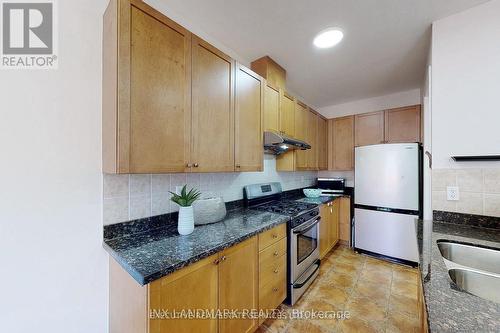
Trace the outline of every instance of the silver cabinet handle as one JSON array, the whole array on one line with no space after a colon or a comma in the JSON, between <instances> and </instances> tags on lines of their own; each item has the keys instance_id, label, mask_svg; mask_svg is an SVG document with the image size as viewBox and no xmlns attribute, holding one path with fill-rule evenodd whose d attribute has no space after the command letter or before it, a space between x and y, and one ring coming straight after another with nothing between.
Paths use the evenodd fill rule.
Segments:
<instances>
[{"instance_id":1,"label":"silver cabinet handle","mask_svg":"<svg viewBox=\"0 0 500 333\"><path fill-rule=\"evenodd\" d=\"M194 166L196 168L199 166L198 163L194 163L193 167Z\"/></svg>"},{"instance_id":2,"label":"silver cabinet handle","mask_svg":"<svg viewBox=\"0 0 500 333\"><path fill-rule=\"evenodd\" d=\"M192 164L191 163L187 163L186 166L187 168L191 168L192 166Z\"/></svg>"}]
</instances>

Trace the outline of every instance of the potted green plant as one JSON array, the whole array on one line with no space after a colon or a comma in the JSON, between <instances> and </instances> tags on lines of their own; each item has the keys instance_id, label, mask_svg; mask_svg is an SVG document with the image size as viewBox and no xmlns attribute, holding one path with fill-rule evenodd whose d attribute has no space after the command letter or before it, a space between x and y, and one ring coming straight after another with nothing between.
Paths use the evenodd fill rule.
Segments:
<instances>
[{"instance_id":1,"label":"potted green plant","mask_svg":"<svg viewBox=\"0 0 500 333\"><path fill-rule=\"evenodd\" d=\"M178 231L180 235L186 235L191 234L194 230L194 223L193 208L192 206L193 202L197 200L201 194L199 191L193 188L187 192L187 185L184 185L179 196L177 193L170 192L172 195L171 200L180 206L179 210L178 221Z\"/></svg>"}]
</instances>

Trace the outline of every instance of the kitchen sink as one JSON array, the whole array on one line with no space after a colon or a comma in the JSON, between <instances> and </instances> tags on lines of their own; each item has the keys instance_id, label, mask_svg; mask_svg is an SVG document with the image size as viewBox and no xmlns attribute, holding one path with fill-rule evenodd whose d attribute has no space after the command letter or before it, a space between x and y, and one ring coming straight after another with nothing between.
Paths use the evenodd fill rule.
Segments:
<instances>
[{"instance_id":1,"label":"kitchen sink","mask_svg":"<svg viewBox=\"0 0 500 333\"><path fill-rule=\"evenodd\" d=\"M464 269L450 269L448 272L451 279L457 286L460 289L474 295L500 304L500 276Z\"/></svg>"},{"instance_id":2,"label":"kitchen sink","mask_svg":"<svg viewBox=\"0 0 500 333\"><path fill-rule=\"evenodd\" d=\"M482 247L474 245L448 241L438 241L437 244L443 258L454 264L451 265L445 261L449 269L450 268L456 268L455 264L469 268L499 275L500 279L500 250L491 248Z\"/></svg>"}]
</instances>

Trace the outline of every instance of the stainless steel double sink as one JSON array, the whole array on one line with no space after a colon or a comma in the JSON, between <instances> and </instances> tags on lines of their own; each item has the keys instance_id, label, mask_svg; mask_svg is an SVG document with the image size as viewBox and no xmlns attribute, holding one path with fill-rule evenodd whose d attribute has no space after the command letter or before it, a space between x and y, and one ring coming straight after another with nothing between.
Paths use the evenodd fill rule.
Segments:
<instances>
[{"instance_id":1,"label":"stainless steel double sink","mask_svg":"<svg viewBox=\"0 0 500 333\"><path fill-rule=\"evenodd\" d=\"M443 240L438 240L437 244L440 252L448 269L448 273L451 279L456 285L460 289L482 298L498 303L500 303L500 249L486 247L470 244L453 241Z\"/></svg>"}]
</instances>

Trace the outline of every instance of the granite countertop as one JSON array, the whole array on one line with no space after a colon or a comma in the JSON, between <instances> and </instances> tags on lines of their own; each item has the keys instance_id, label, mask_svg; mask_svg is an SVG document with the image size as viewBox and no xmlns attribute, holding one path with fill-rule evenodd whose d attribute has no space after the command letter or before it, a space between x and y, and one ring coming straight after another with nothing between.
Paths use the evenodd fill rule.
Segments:
<instances>
[{"instance_id":1,"label":"granite countertop","mask_svg":"<svg viewBox=\"0 0 500 333\"><path fill-rule=\"evenodd\" d=\"M447 268L439 251L436 241L442 239L459 241L498 248L500 248L500 234L498 230L431 221L419 221L419 245L422 275L425 298L428 314L430 332L497 332L500 327L500 304L495 303L459 290L449 277Z\"/></svg>"},{"instance_id":2,"label":"granite countertop","mask_svg":"<svg viewBox=\"0 0 500 333\"><path fill-rule=\"evenodd\" d=\"M192 234L185 236L180 236L177 232L175 223L170 222L170 227L161 227L139 232L135 232L104 240L104 247L110 254L139 284L144 285L171 273L179 269L241 242L259 233L272 228L289 220L289 216L243 208L239 208L228 212L226 218L219 222L207 225L197 226Z\"/></svg>"}]
</instances>

